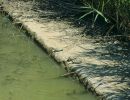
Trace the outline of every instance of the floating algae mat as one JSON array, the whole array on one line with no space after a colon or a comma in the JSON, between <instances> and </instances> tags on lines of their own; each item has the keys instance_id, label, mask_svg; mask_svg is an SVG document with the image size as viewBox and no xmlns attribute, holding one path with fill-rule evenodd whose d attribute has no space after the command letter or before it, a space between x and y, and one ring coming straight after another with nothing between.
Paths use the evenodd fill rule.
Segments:
<instances>
[{"instance_id":1,"label":"floating algae mat","mask_svg":"<svg viewBox=\"0 0 130 100\"><path fill-rule=\"evenodd\" d=\"M0 16L0 100L96 100L95 97L85 91L86 90L71 78L67 78L61 77L63 78L58 78L58 75L59 76L66 72L60 67L45 53L32 40L24 34L23 35L24 32L18 29L12 24L9 21L6 17Z\"/></svg>"}]
</instances>

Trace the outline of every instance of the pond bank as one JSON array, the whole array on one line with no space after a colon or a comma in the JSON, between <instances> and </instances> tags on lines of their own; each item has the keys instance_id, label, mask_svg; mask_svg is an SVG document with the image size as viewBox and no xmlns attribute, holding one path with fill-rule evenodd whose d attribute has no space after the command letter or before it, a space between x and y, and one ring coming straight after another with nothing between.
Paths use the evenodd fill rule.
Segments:
<instances>
[{"instance_id":1,"label":"pond bank","mask_svg":"<svg viewBox=\"0 0 130 100\"><path fill-rule=\"evenodd\" d=\"M118 62L112 59L108 59L109 54L105 55L106 58L101 58L102 52L106 54L107 53L108 53L106 49L104 51L104 45L102 45L90 37L83 37L83 36L79 34L83 29L82 27L77 27L73 26L70 22L58 20L51 18L47 17L55 14L55 12L44 11L38 10L40 11L36 11L32 10L33 6L32 2L16 2L11 1L13 2L7 3L4 5L5 11L9 13L13 18L14 19L14 23L21 23L23 28L24 26L29 32L47 51L57 62L62 63L65 65L66 69L70 72L75 72L74 76L75 75L87 89L91 90L91 91L99 96L103 99L110 100L118 100L122 98L124 98L122 100L126 98L129 98L130 96L128 95L130 90L129 84L128 84L130 81L129 77L125 77L125 78L120 74L117 73L119 69L114 65L118 65ZM39 13L44 15L44 17L40 18ZM121 73L121 69L120 69L119 73ZM130 73L128 72L126 71L126 73Z\"/></svg>"}]
</instances>

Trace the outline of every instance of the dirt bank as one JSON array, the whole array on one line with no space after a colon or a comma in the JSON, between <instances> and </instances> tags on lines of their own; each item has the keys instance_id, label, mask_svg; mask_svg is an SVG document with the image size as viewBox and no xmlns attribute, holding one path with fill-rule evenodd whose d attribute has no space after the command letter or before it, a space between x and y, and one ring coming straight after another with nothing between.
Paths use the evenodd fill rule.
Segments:
<instances>
[{"instance_id":1,"label":"dirt bank","mask_svg":"<svg viewBox=\"0 0 130 100\"><path fill-rule=\"evenodd\" d=\"M10 1L12 2L7 2L3 5L5 9L4 10L8 12L14 19L14 23L22 23L21 27L25 27L36 40L40 43L57 62L65 64L67 70L71 72L75 72L75 74L84 85L86 88L92 91L103 99L108 100L128 100L130 97L129 92L130 94L130 89L129 85L130 81L129 74L129 66L127 66L128 62L126 61L122 61L125 63L119 63L125 58L121 58L122 56L114 55L113 57L109 51L108 45L105 45L105 43L100 43L98 42L94 39L88 36L84 36L80 34L83 30L85 28L81 27L78 27L74 26L71 22L67 21L58 19L60 18L52 18L49 16L54 15L55 15L56 12L45 10L40 10L39 8L35 9L34 8L34 2ZM109 41L108 43L110 48L111 45L115 45L119 44L118 41L114 41L113 43ZM118 47L117 49L123 49ZM115 59L118 58L120 59Z\"/></svg>"}]
</instances>

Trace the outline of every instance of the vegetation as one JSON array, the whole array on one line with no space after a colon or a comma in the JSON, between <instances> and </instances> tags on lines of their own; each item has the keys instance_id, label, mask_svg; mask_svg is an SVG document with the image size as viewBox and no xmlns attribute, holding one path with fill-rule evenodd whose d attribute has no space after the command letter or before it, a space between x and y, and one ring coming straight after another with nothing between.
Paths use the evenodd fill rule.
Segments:
<instances>
[{"instance_id":1,"label":"vegetation","mask_svg":"<svg viewBox=\"0 0 130 100\"><path fill-rule=\"evenodd\" d=\"M39 0L42 1L48 1L57 6L58 10L60 7L63 13L63 9L65 10L65 14L67 10L69 12L68 16L70 13L70 12L76 15L76 17L77 15L79 20L84 20L89 16L92 21L92 28L94 27L95 23L98 20L102 20L110 27L108 28L107 29L106 34L112 35L111 32L112 30L116 30L116 34L118 34L128 36L128 33L130 33L130 0Z\"/></svg>"},{"instance_id":2,"label":"vegetation","mask_svg":"<svg viewBox=\"0 0 130 100\"><path fill-rule=\"evenodd\" d=\"M130 0L82 0L83 4L84 5L80 8L87 11L86 12L82 17L81 15L80 19L85 17L86 16L90 14L94 14L93 24L94 24L96 20L97 20L99 16L103 18L101 19L104 19L106 23L110 23L111 25L110 29L109 30L109 31L113 29L114 28L116 28L118 32L119 32L124 35L129 32L130 24Z\"/></svg>"}]
</instances>

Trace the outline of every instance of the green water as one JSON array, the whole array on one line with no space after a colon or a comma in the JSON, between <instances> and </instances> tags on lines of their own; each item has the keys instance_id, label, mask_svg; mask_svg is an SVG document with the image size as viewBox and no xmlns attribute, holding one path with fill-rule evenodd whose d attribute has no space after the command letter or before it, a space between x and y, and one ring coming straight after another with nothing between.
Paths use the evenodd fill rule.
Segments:
<instances>
[{"instance_id":1,"label":"green water","mask_svg":"<svg viewBox=\"0 0 130 100\"><path fill-rule=\"evenodd\" d=\"M45 53L30 39L26 36L14 26L10 23L8 21L5 17L0 16L0 100L96 100L95 97L85 91L85 89L76 81L71 78L58 78L58 76L63 74L66 72L58 65Z\"/></svg>"}]
</instances>

